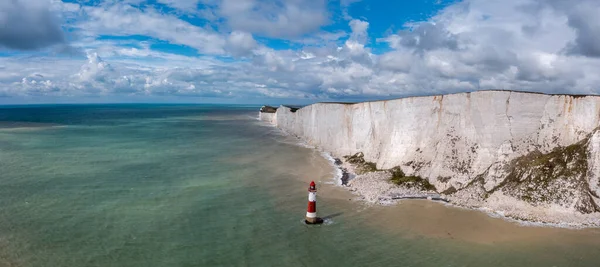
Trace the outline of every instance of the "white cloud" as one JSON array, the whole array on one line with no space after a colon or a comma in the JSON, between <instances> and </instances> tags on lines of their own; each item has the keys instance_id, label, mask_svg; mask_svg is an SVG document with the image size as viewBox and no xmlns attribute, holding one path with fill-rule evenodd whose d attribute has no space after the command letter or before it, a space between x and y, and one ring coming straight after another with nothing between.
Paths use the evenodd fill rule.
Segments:
<instances>
[{"instance_id":1,"label":"white cloud","mask_svg":"<svg viewBox=\"0 0 600 267\"><path fill-rule=\"evenodd\" d=\"M322 0L302 1L304 0L280 0L272 1L250 0L222 0L219 9L219 13L225 17L232 29L237 30L245 31L265 36L280 38L292 38L313 32L328 22L328 13L326 7L326 1Z\"/></svg>"},{"instance_id":2,"label":"white cloud","mask_svg":"<svg viewBox=\"0 0 600 267\"><path fill-rule=\"evenodd\" d=\"M597 62L590 58L583 58L576 55L594 56L594 48L598 42L589 31L583 41L580 32L590 30L596 34L596 21L585 16L577 16L584 22L582 27L575 27L571 15L577 7L584 6L592 12L600 12L599 4L591 5L588 0L569 1L568 8L557 8L556 3L567 3L559 0L553 1L516 0L500 2L479 0L468 0L450 6L428 21L413 23L407 29L378 40L388 43L395 50L380 56L378 64L381 69L410 74L412 83L416 83L427 92L447 92L486 89L501 89L528 90L555 93L600 93L600 88L593 86Z\"/></svg>"},{"instance_id":3,"label":"white cloud","mask_svg":"<svg viewBox=\"0 0 600 267\"><path fill-rule=\"evenodd\" d=\"M191 12L189 11L194 11L197 9L198 5L201 1L202 0L158 0L158 2L177 9L184 11Z\"/></svg>"},{"instance_id":4,"label":"white cloud","mask_svg":"<svg viewBox=\"0 0 600 267\"><path fill-rule=\"evenodd\" d=\"M251 55L253 49L257 48L257 44L252 35L246 32L238 31L234 31L230 33L230 34L227 40L226 48L232 55L237 56L246 56Z\"/></svg>"},{"instance_id":5,"label":"white cloud","mask_svg":"<svg viewBox=\"0 0 600 267\"><path fill-rule=\"evenodd\" d=\"M403 51L393 51L385 54L380 57L378 63L378 67L383 70L387 70L395 72L409 72L412 65L416 63L416 61L421 59L416 57L411 53Z\"/></svg>"},{"instance_id":6,"label":"white cloud","mask_svg":"<svg viewBox=\"0 0 600 267\"><path fill-rule=\"evenodd\" d=\"M368 35L367 31L369 24L368 22L354 19L349 22L349 26L351 27L351 32L350 37L345 43L344 47L339 50L339 51L343 56L347 57L351 60L361 64L370 65L372 64L373 57L369 49L365 47L367 41Z\"/></svg>"},{"instance_id":7,"label":"white cloud","mask_svg":"<svg viewBox=\"0 0 600 267\"><path fill-rule=\"evenodd\" d=\"M291 40L294 42L305 45L319 46L323 46L334 45L342 39L347 37L348 35L346 32L337 30L339 31L329 32L323 31L310 35L311 36Z\"/></svg>"},{"instance_id":8,"label":"white cloud","mask_svg":"<svg viewBox=\"0 0 600 267\"><path fill-rule=\"evenodd\" d=\"M89 35L144 35L178 44L186 45L195 48L203 53L214 54L220 54L224 53L224 47L226 42L223 36L211 30L195 26L172 15L164 15L150 8L144 12L134 7L123 4L109 5L111 6L87 7L83 8L87 15L87 19L78 26L83 32Z\"/></svg>"}]
</instances>

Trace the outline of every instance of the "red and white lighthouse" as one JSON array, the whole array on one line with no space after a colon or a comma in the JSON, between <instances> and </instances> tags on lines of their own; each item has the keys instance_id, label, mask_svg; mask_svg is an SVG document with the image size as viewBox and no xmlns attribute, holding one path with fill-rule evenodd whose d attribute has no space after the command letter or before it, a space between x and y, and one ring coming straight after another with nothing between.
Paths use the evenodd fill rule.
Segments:
<instances>
[{"instance_id":1,"label":"red and white lighthouse","mask_svg":"<svg viewBox=\"0 0 600 267\"><path fill-rule=\"evenodd\" d=\"M309 192L308 197L308 206L306 216L306 220L305 220L307 224L318 224L323 222L323 220L322 219L317 217L316 208L316 191L317 193L315 182L311 180L308 191Z\"/></svg>"}]
</instances>

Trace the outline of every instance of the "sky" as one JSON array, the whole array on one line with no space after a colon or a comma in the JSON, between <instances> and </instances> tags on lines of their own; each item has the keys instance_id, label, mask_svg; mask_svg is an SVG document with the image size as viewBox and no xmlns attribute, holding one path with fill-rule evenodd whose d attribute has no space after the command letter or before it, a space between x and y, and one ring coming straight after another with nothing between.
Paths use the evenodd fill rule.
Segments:
<instances>
[{"instance_id":1,"label":"sky","mask_svg":"<svg viewBox=\"0 0 600 267\"><path fill-rule=\"evenodd\" d=\"M31 103L153 102L302 104L324 101L357 101L497 89L572 94L600 94L600 1L592 0L240 0L0 0L0 104Z\"/></svg>"}]
</instances>

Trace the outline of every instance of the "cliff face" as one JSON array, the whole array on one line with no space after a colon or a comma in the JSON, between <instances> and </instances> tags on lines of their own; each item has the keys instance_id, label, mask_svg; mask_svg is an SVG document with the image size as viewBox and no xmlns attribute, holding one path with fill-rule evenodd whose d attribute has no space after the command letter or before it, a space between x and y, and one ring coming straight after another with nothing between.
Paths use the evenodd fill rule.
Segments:
<instances>
[{"instance_id":1,"label":"cliff face","mask_svg":"<svg viewBox=\"0 0 600 267\"><path fill-rule=\"evenodd\" d=\"M259 119L263 121L267 122L274 125L277 125L277 118L276 113L266 113L263 112L259 113Z\"/></svg>"},{"instance_id":2,"label":"cliff face","mask_svg":"<svg viewBox=\"0 0 600 267\"><path fill-rule=\"evenodd\" d=\"M527 202L533 205L554 205L583 213L599 212L600 179L600 96L578 96L550 95L502 91L484 91L440 96L406 98L393 100L352 104L318 103L291 112L289 108L279 107L273 119L265 115L268 121L285 131L294 135L339 157L362 152L365 160L376 163L378 170L399 167L408 175L420 176L429 180L439 191L459 196L468 192L470 197L482 202L499 194Z\"/></svg>"}]
</instances>

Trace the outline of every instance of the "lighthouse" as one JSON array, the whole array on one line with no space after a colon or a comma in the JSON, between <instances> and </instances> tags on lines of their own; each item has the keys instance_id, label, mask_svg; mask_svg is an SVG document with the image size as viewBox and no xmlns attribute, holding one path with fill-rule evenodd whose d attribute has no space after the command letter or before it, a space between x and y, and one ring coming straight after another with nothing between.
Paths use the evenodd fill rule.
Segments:
<instances>
[{"instance_id":1,"label":"lighthouse","mask_svg":"<svg viewBox=\"0 0 600 267\"><path fill-rule=\"evenodd\" d=\"M317 217L316 208L316 185L314 181L311 181L311 182L308 189L308 205L305 222L308 224L320 224L324 221L321 218Z\"/></svg>"}]
</instances>

